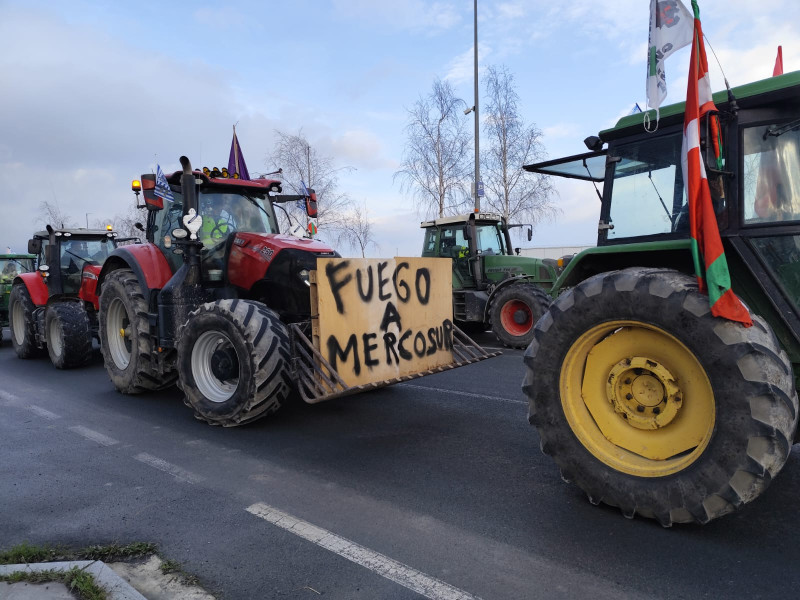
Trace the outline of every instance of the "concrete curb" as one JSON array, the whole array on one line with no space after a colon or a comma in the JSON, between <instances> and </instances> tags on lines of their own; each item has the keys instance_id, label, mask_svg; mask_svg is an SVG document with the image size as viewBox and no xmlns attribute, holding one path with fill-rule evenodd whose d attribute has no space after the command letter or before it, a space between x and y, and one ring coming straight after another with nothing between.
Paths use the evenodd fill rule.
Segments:
<instances>
[{"instance_id":1,"label":"concrete curb","mask_svg":"<svg viewBox=\"0 0 800 600\"><path fill-rule=\"evenodd\" d=\"M117 574L102 561L66 561L60 562L7 565L0 565L0 575L7 575L18 571L35 572L54 570L59 571L67 571L75 567L91 574L95 579L98 585L105 589L109 596L109 600L148 600L126 581Z\"/></svg>"}]
</instances>

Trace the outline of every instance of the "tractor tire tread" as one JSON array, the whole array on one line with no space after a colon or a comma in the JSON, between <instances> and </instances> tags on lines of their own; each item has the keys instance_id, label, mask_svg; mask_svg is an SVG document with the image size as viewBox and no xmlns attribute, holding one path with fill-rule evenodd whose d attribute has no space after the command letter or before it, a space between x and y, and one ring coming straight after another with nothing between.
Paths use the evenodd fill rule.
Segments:
<instances>
[{"instance_id":1,"label":"tractor tire tread","mask_svg":"<svg viewBox=\"0 0 800 600\"><path fill-rule=\"evenodd\" d=\"M93 352L91 322L88 314L81 302L57 302L48 306L45 318L45 331L49 334L52 320L56 320L61 330L62 349L59 355L55 354L55 349L48 339L47 348L51 361L56 368L63 369L68 369L87 365L91 361Z\"/></svg>"},{"instance_id":2,"label":"tractor tire tread","mask_svg":"<svg viewBox=\"0 0 800 600\"><path fill-rule=\"evenodd\" d=\"M36 337L37 325L35 315L36 307L27 288L21 282L12 286L8 304L10 336L12 341L12 345L18 357L22 359L38 358L44 355L45 349L37 344ZM24 335L22 342L18 343L14 328L13 312L15 303L21 303L24 321L23 331Z\"/></svg>"},{"instance_id":3,"label":"tractor tire tread","mask_svg":"<svg viewBox=\"0 0 800 600\"><path fill-rule=\"evenodd\" d=\"M141 291L138 278L131 269L122 268L109 273L104 280L100 299L99 328L102 352L106 368L117 390L125 394L138 394L167 388L174 384L177 378L177 374L174 368L167 368L165 372L160 372L154 359L153 340L150 331L147 300ZM120 374L109 349L106 340L109 333L107 329L107 307L115 297L126 298L125 304L135 336L138 352L131 354L130 360L134 364L134 372Z\"/></svg>"},{"instance_id":4,"label":"tractor tire tread","mask_svg":"<svg viewBox=\"0 0 800 600\"><path fill-rule=\"evenodd\" d=\"M677 522L705 523L728 513L755 499L778 473L788 457L798 418L798 401L790 361L766 321L751 312L753 328L711 316L707 297L699 292L695 279L674 270L637 267L595 275L561 295L534 327L534 338L524 355L526 370L522 388L529 400L529 421L539 429L541 449L594 501L618 507L627 516L635 513L653 518L666 528ZM690 467L656 481L624 474L598 460L585 449L567 424L561 405L558 380L562 362L573 341L593 324L610 319L642 320L642 310L653 309L647 317L654 323L692 348L711 382L717 408L714 429L709 445ZM738 377L730 375L738 367Z\"/></svg>"}]
</instances>

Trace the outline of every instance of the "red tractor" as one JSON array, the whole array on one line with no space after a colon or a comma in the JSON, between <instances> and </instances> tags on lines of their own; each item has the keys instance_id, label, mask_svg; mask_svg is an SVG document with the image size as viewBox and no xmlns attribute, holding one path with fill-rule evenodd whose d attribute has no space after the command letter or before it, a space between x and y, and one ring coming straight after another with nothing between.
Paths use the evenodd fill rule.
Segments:
<instances>
[{"instance_id":1,"label":"red tractor","mask_svg":"<svg viewBox=\"0 0 800 600\"><path fill-rule=\"evenodd\" d=\"M184 170L166 177L168 186L157 186L156 175L143 175L133 188L137 195L141 189L147 210L146 243L121 247L112 252L100 273L99 330L105 366L117 390L130 395L178 384L198 419L225 426L240 425L276 411L292 390L290 324L310 321L309 275L316 267L316 258L340 256L320 241L280 234L275 206L285 202L303 202L310 218L316 216L316 199L311 189L307 196L281 195L281 181L266 179L245 180L229 178L220 173L193 171L187 158L180 158Z\"/></svg>"},{"instance_id":2,"label":"red tractor","mask_svg":"<svg viewBox=\"0 0 800 600\"><path fill-rule=\"evenodd\" d=\"M38 270L18 275L14 278L9 301L9 322L12 344L19 358L33 358L47 351L54 366L61 369L82 366L90 361L92 353L92 340L98 336L98 324L97 320L98 302L96 291L101 265L117 245L117 233L111 230L55 229L48 225L46 231L37 232L28 243L28 252L38 256Z\"/></svg>"}]
</instances>

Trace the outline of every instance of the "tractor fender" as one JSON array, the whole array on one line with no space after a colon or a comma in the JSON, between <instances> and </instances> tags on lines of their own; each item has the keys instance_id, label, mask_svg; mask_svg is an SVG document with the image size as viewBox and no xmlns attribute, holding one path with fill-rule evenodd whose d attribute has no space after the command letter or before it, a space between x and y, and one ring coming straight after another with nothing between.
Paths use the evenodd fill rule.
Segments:
<instances>
[{"instance_id":1,"label":"tractor fender","mask_svg":"<svg viewBox=\"0 0 800 600\"><path fill-rule=\"evenodd\" d=\"M573 257L553 285L553 297L567 288L574 287L582 281L599 273L623 269L636 266L659 267L672 268L691 275L694 271L689 238L673 240L619 245L611 245L586 249Z\"/></svg>"},{"instance_id":2,"label":"tractor fender","mask_svg":"<svg viewBox=\"0 0 800 600\"><path fill-rule=\"evenodd\" d=\"M91 303L95 310L99 310L98 285L98 279L101 269L100 265L90 265L88 264L84 266L82 273L80 290L78 295L80 299L87 303Z\"/></svg>"},{"instance_id":3,"label":"tractor fender","mask_svg":"<svg viewBox=\"0 0 800 600\"><path fill-rule=\"evenodd\" d=\"M160 249L152 243L147 243L120 247L114 250L105 261L98 277L96 289L102 290L102 285L108 273L121 268L130 268L136 276L143 294L147 297L150 290L163 288L173 274L171 269Z\"/></svg>"},{"instance_id":4,"label":"tractor fender","mask_svg":"<svg viewBox=\"0 0 800 600\"><path fill-rule=\"evenodd\" d=\"M500 281L493 287L489 293L488 299L483 310L483 319L484 323L488 322L491 304L493 299L500 290L504 289L510 285L521 282L532 283L536 283L533 278L525 274L522 274L509 277Z\"/></svg>"},{"instance_id":5,"label":"tractor fender","mask_svg":"<svg viewBox=\"0 0 800 600\"><path fill-rule=\"evenodd\" d=\"M38 272L22 273L13 279L13 285L20 283L25 285L33 303L37 307L46 305L49 297L49 291L42 275Z\"/></svg>"}]
</instances>

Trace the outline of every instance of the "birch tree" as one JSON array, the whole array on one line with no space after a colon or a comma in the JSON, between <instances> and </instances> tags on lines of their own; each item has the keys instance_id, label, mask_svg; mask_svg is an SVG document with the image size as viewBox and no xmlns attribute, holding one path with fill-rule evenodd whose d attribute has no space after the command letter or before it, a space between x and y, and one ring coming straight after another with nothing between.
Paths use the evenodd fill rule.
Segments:
<instances>
[{"instance_id":1,"label":"birch tree","mask_svg":"<svg viewBox=\"0 0 800 600\"><path fill-rule=\"evenodd\" d=\"M366 251L370 248L379 249L379 245L374 240L369 213L365 202L362 205L354 204L349 212L346 216L346 220L339 238L339 243L343 242L352 249L360 252L362 258L366 257Z\"/></svg>"},{"instance_id":2,"label":"birch tree","mask_svg":"<svg viewBox=\"0 0 800 600\"><path fill-rule=\"evenodd\" d=\"M309 188L314 188L318 202L317 224L321 236L329 240L337 238L346 222L346 213L350 210L352 202L347 193L338 190L338 174L344 170L352 169L352 167L335 167L333 158L323 154L310 143L301 129L295 134L290 134L277 130L275 132L277 139L275 146L267 161L268 166L282 169L283 185L283 192L287 194L302 194L301 181ZM297 223L304 225L306 221L304 207L293 205L282 205ZM279 218L284 214L278 210Z\"/></svg>"},{"instance_id":3,"label":"birch tree","mask_svg":"<svg viewBox=\"0 0 800 600\"><path fill-rule=\"evenodd\" d=\"M485 82L486 104L484 108L485 119L483 128L486 140L482 146L485 150L481 160L486 192L481 204L488 210L502 214L509 221L535 224L552 219L559 211L554 202L554 191L549 177L523 171L522 166L546 159L546 150L541 140L542 132L533 124L527 125L518 111L518 95L515 88L513 75L504 67L489 66L486 71Z\"/></svg>"},{"instance_id":4,"label":"birch tree","mask_svg":"<svg viewBox=\"0 0 800 600\"><path fill-rule=\"evenodd\" d=\"M464 101L456 97L452 87L449 82L436 79L428 96L421 96L408 112L409 119L406 128L407 140L401 168L393 176L401 181L401 189L411 194L418 212L426 217L439 217L460 212L469 201L469 186L471 138L463 113Z\"/></svg>"}]
</instances>

